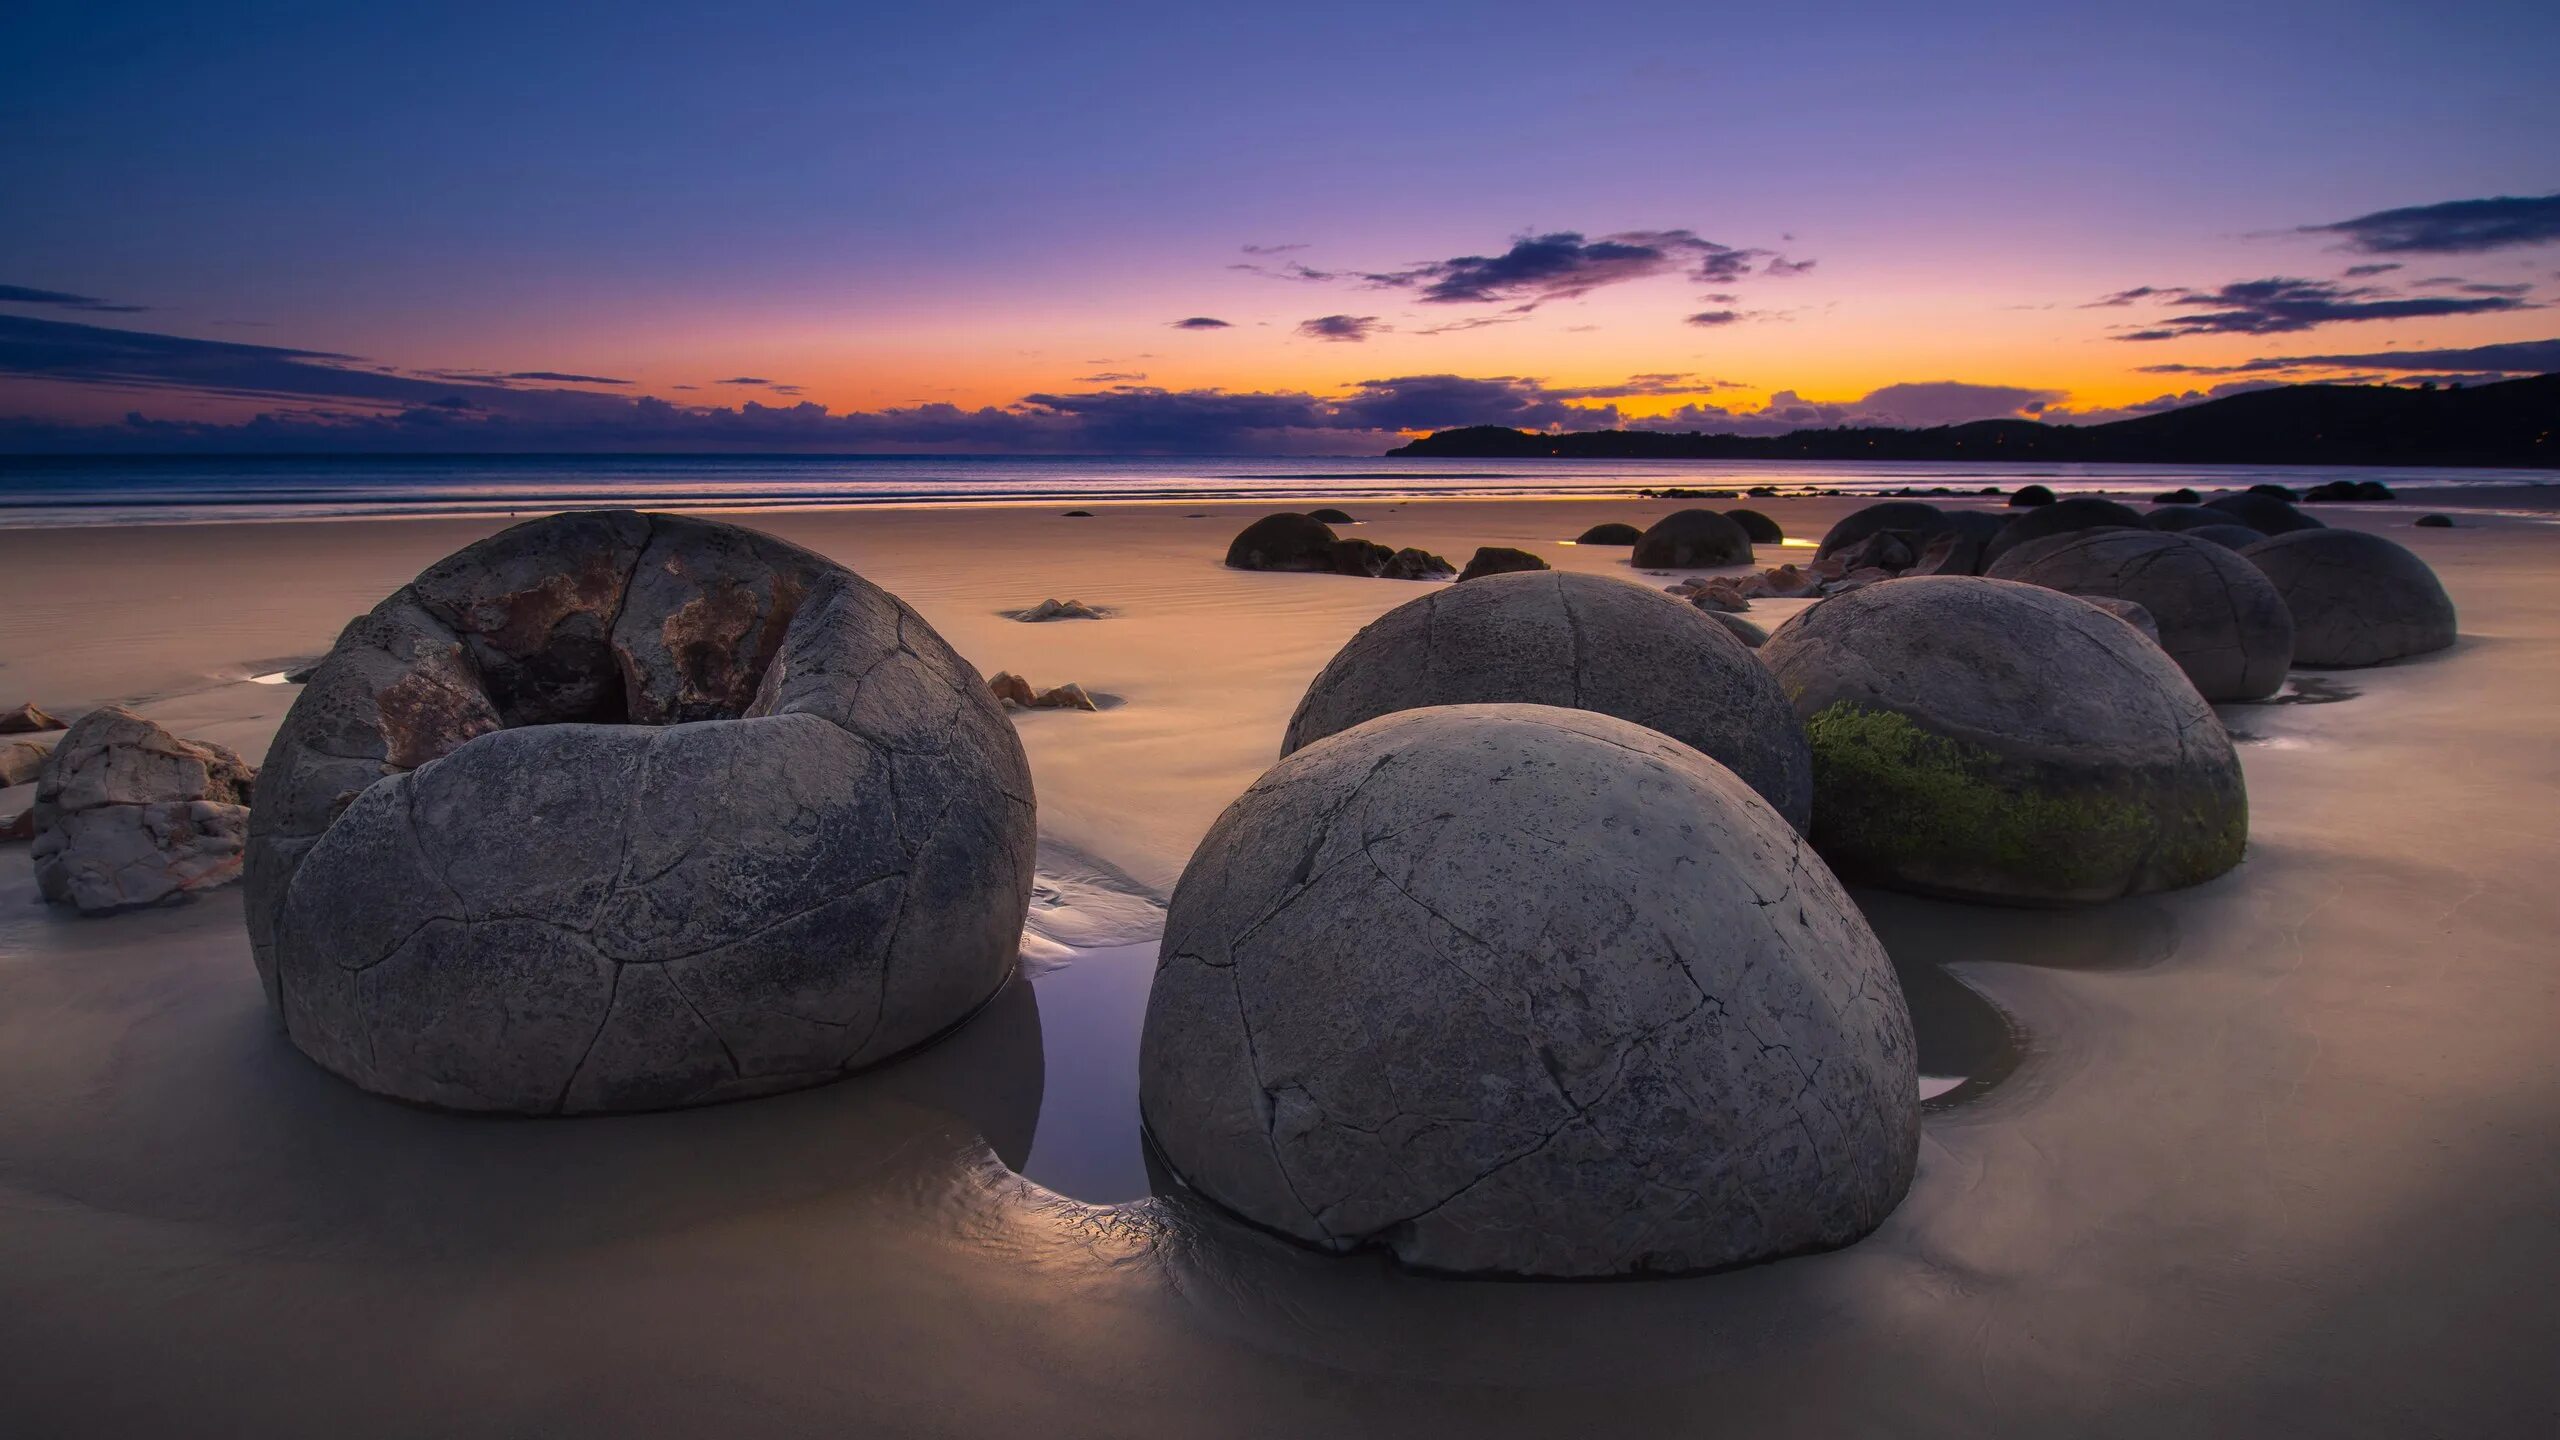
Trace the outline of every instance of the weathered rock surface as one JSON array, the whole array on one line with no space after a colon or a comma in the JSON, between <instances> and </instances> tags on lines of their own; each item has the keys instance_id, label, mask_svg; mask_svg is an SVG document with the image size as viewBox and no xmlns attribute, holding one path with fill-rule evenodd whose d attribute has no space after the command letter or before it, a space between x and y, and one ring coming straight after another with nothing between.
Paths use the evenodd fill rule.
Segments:
<instances>
[{"instance_id":1,"label":"weathered rock surface","mask_svg":"<svg viewBox=\"0 0 2560 1440\"><path fill-rule=\"evenodd\" d=\"M1781 544L1785 538L1783 529L1775 520L1761 512L1746 508L1737 508L1722 513L1736 524L1754 544Z\"/></svg>"},{"instance_id":2,"label":"weathered rock surface","mask_svg":"<svg viewBox=\"0 0 2560 1440\"><path fill-rule=\"evenodd\" d=\"M109 706L90 712L68 731L40 771L32 817L34 874L44 899L93 916L171 902L240 877L256 772L226 747L182 739L125 707Z\"/></svg>"},{"instance_id":3,"label":"weathered rock surface","mask_svg":"<svg viewBox=\"0 0 2560 1440\"><path fill-rule=\"evenodd\" d=\"M53 747L46 744L22 741L0 744L0 789L33 783Z\"/></svg>"},{"instance_id":4,"label":"weathered rock surface","mask_svg":"<svg viewBox=\"0 0 2560 1440\"><path fill-rule=\"evenodd\" d=\"M1608 522L1591 526L1574 541L1579 545L1634 546L1641 538L1643 532L1633 525L1615 522Z\"/></svg>"},{"instance_id":5,"label":"weathered rock surface","mask_svg":"<svg viewBox=\"0 0 2560 1440\"><path fill-rule=\"evenodd\" d=\"M2294 663L2316 667L2352 667L2376 664L2450 647L2457 635L2457 610L2432 569L2412 551L2378 535L2353 530L2323 529L2291 532L2266 539L2238 553L2268 577L2291 614L2295 631Z\"/></svg>"},{"instance_id":6,"label":"weathered rock surface","mask_svg":"<svg viewBox=\"0 0 2560 1440\"><path fill-rule=\"evenodd\" d=\"M2135 529L2102 529L2048 537L2013 548L1990 567L1991 577L2033 584L2087 598L2110 598L2138 603L2156 624L2154 637L2208 702L2248 701L2274 694L2283 685L2293 654L2293 625L2283 600L2271 583L2237 552L2192 535Z\"/></svg>"},{"instance_id":7,"label":"weathered rock surface","mask_svg":"<svg viewBox=\"0 0 2560 1440\"><path fill-rule=\"evenodd\" d=\"M12 709L0 712L0 734L14 734L37 733L65 728L61 722L32 703L23 703Z\"/></svg>"},{"instance_id":8,"label":"weathered rock surface","mask_svg":"<svg viewBox=\"0 0 2560 1440\"><path fill-rule=\"evenodd\" d=\"M0 843L14 843L32 841L35 833L33 809L29 808L0 817Z\"/></svg>"},{"instance_id":9,"label":"weathered rock surface","mask_svg":"<svg viewBox=\"0 0 2560 1440\"><path fill-rule=\"evenodd\" d=\"M1482 703L1523 703L1593 710L1664 733L1726 765L1799 830L1808 822L1811 797L1810 759L1799 723L1770 675L1723 626L1675 598L1612 577L1550 571L1492 577L1431 594L1390 611L1356 634L1310 683L1281 742L1283 756L1380 715L1429 706Z\"/></svg>"},{"instance_id":10,"label":"weathered rock surface","mask_svg":"<svg viewBox=\"0 0 2560 1440\"><path fill-rule=\"evenodd\" d=\"M1462 582L1498 574L1540 571L1551 568L1543 558L1531 552L1510 547L1488 547L1479 547L1457 578Z\"/></svg>"},{"instance_id":11,"label":"weathered rock surface","mask_svg":"<svg viewBox=\"0 0 2560 1440\"><path fill-rule=\"evenodd\" d=\"M2245 525L2266 535L2325 528L2324 522L2300 511L2284 497L2280 486L2275 493L2255 488L2249 491L2219 496L2204 502L2203 508L2221 511Z\"/></svg>"},{"instance_id":12,"label":"weathered rock surface","mask_svg":"<svg viewBox=\"0 0 2560 1440\"><path fill-rule=\"evenodd\" d=\"M2080 595L2084 601L2113 615L2135 629L2154 644L2159 644L2161 637L2157 622L2145 607L2134 601L2106 596Z\"/></svg>"},{"instance_id":13,"label":"weathered rock surface","mask_svg":"<svg viewBox=\"0 0 2560 1440\"><path fill-rule=\"evenodd\" d=\"M2199 526L2176 533L2232 551L2242 550L2268 537L2257 531L2236 523Z\"/></svg>"},{"instance_id":14,"label":"weathered rock surface","mask_svg":"<svg viewBox=\"0 0 2560 1440\"><path fill-rule=\"evenodd\" d=\"M1991 578L1914 577L1876 584L1813 606L1775 633L1760 653L1806 722L1815 762L1815 843L1843 875L1928 894L2031 906L2091 902L2198 883L2238 864L2247 838L2246 792L2233 746L2209 706L2167 655L2114 616L2058 591Z\"/></svg>"},{"instance_id":15,"label":"weathered rock surface","mask_svg":"<svg viewBox=\"0 0 2560 1440\"><path fill-rule=\"evenodd\" d=\"M1292 512L1278 512L1251 523L1232 540L1225 559L1227 567L1250 570L1305 571L1332 571L1335 567L1333 550L1337 538L1328 525L1308 515Z\"/></svg>"},{"instance_id":16,"label":"weathered rock surface","mask_svg":"<svg viewBox=\"0 0 2560 1440\"><path fill-rule=\"evenodd\" d=\"M2116 502L2089 497L2076 497L2044 505L2009 521L1985 543L1982 558L1983 573L1989 573L2007 551L2034 539L2076 531L2115 526L2146 528L2144 515Z\"/></svg>"},{"instance_id":17,"label":"weathered rock surface","mask_svg":"<svg viewBox=\"0 0 2560 1440\"><path fill-rule=\"evenodd\" d=\"M2151 529L2172 532L2181 532L2208 526L2237 524L2237 520L2230 512L2211 508L2195 503L2158 504L2144 515L2144 523Z\"/></svg>"},{"instance_id":18,"label":"weathered rock surface","mask_svg":"<svg viewBox=\"0 0 2560 1440\"><path fill-rule=\"evenodd\" d=\"M1629 563L1639 568L1667 569L1702 568L1750 563L1753 559L1752 542L1739 525L1713 510L1690 509L1675 512L1654 523L1637 541Z\"/></svg>"},{"instance_id":19,"label":"weathered rock surface","mask_svg":"<svg viewBox=\"0 0 2560 1440\"><path fill-rule=\"evenodd\" d=\"M1669 738L1604 715L1500 704L1399 712L1308 747L1269 771L1211 828L1174 893L1141 1043L1141 1115L1162 1156L1198 1193L1284 1235L1332 1251L1382 1246L1406 1264L1444 1272L1593 1277L1689 1272L1840 1246L1879 1225L1910 1185L1918 1143L1915 1056L1907 1012L1888 960L1858 911L1800 839L1729 771Z\"/></svg>"},{"instance_id":20,"label":"weathered rock surface","mask_svg":"<svg viewBox=\"0 0 2560 1440\"><path fill-rule=\"evenodd\" d=\"M970 1015L1010 973L1029 890L1033 826L1030 781L1018 739L978 676L905 604L830 561L754 532L679 517L613 512L537 519L456 553L346 627L279 729L250 821L247 918L261 974L296 1046L363 1088L441 1107L541 1113L650 1109L720 1100L817 1083L910 1049Z\"/></svg>"},{"instance_id":21,"label":"weathered rock surface","mask_svg":"<svg viewBox=\"0 0 2560 1440\"><path fill-rule=\"evenodd\" d=\"M1767 643L1768 633L1757 624L1738 615L1721 611L1707 610L1702 612L1718 623L1746 647L1755 650Z\"/></svg>"}]
</instances>

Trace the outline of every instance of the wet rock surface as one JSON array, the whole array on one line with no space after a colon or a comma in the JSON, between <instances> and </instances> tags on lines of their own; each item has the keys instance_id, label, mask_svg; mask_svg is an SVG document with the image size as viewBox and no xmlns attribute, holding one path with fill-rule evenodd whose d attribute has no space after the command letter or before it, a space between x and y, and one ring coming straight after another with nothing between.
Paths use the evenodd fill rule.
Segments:
<instances>
[{"instance_id":1,"label":"wet rock surface","mask_svg":"<svg viewBox=\"0 0 2560 1440\"><path fill-rule=\"evenodd\" d=\"M1800 727L1776 683L1743 645L1713 619L1676 599L1612 577L1550 571L1493 577L1428 595L1387 613L1355 635L1310 684L1283 736L1283 756L1381 715L1429 706L1481 703L1530 703L1595 711L1667 734L1733 770L1792 825L1803 828L1811 811L1811 762Z\"/></svg>"},{"instance_id":2,"label":"wet rock surface","mask_svg":"<svg viewBox=\"0 0 2560 1440\"><path fill-rule=\"evenodd\" d=\"M2457 627L2456 608L2430 566L2417 555L2387 538L2361 531L2321 529L2292 532L2268 538L2240 552L2240 557L2265 574L2289 610L2295 629L2294 662L2302 665L2350 667L2371 665L2443 649L2454 643Z\"/></svg>"},{"instance_id":3,"label":"wet rock surface","mask_svg":"<svg viewBox=\"0 0 2560 1440\"><path fill-rule=\"evenodd\" d=\"M755 532L677 517L608 512L537 520L458 552L348 626L279 729L250 825L247 921L261 975L295 1045L363 1088L446 1108L548 1113L648 1109L701 1103L814 1084L908 1050L968 1016L1009 974L1031 874L1032 790L1019 743L983 682L910 608L836 564Z\"/></svg>"},{"instance_id":4,"label":"wet rock surface","mask_svg":"<svg viewBox=\"0 0 2560 1440\"><path fill-rule=\"evenodd\" d=\"M2238 864L2247 840L2247 800L2237 756L2218 719L2169 656L2115 616L2058 591L1991 578L1911 577L1868 586L1812 607L1775 633L1760 653L1807 724L1815 765L1814 842L1842 875L1925 894L2032 906L2085 903L2199 883Z\"/></svg>"},{"instance_id":5,"label":"wet rock surface","mask_svg":"<svg viewBox=\"0 0 2560 1440\"><path fill-rule=\"evenodd\" d=\"M178 901L193 893L231 882L241 875L256 771L223 745L181 739L129 709L109 705L88 713L66 733L39 770L35 805L29 813L35 875L44 899L91 916Z\"/></svg>"},{"instance_id":6,"label":"wet rock surface","mask_svg":"<svg viewBox=\"0 0 2560 1440\"><path fill-rule=\"evenodd\" d=\"M1908 1014L1884 953L1854 905L1794 832L1728 771L1669 738L1603 715L1504 704L1400 712L1308 747L1263 776L1211 829L1175 891L1141 1042L1141 1109L1160 1154L1190 1187L1267 1228L1323 1249L1385 1248L1406 1264L1447 1272L1590 1277L1697 1271L1846 1244L1879 1224L1910 1184L1918 1143L1916 1076Z\"/></svg>"},{"instance_id":7,"label":"wet rock surface","mask_svg":"<svg viewBox=\"0 0 2560 1440\"><path fill-rule=\"evenodd\" d=\"M2128 601L2140 606L2154 624L2154 637L2207 701L2259 700L2281 688L2293 655L2293 624L2282 597L2264 575L2234 551L2193 535L2142 530L2104 529L2050 537L2013 548L1990 568L1991 577L2026 582L2086 598Z\"/></svg>"}]
</instances>

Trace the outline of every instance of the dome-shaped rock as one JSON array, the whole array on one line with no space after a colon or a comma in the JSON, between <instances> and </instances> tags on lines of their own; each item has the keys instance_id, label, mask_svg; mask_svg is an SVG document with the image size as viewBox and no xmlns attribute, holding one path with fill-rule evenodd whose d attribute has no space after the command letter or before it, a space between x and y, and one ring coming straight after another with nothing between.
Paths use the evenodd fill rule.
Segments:
<instances>
[{"instance_id":1,"label":"dome-shaped rock","mask_svg":"<svg viewBox=\"0 0 2560 1440\"><path fill-rule=\"evenodd\" d=\"M2038 483L2031 483L2020 487L2008 497L2008 505L2017 508L2049 506L2056 503L2056 496L2050 488Z\"/></svg>"},{"instance_id":2,"label":"dome-shaped rock","mask_svg":"<svg viewBox=\"0 0 2560 1440\"><path fill-rule=\"evenodd\" d=\"M1140 1110L1161 1157L1194 1190L1272 1231L1334 1251L1381 1245L1409 1265L1449 1272L1592 1277L1695 1271L1841 1245L1875 1228L1909 1187L1918 1147L1915 1054L1904 998L1878 941L1818 857L1731 772L1665 736L1591 712L1501 704L1402 711L1307 747L1266 774L1212 826L1174 892L1141 1040Z\"/></svg>"},{"instance_id":3,"label":"dome-shaped rock","mask_svg":"<svg viewBox=\"0 0 2560 1440\"><path fill-rule=\"evenodd\" d=\"M1552 571L1502 576L1432 593L1390 611L1352 637L1309 685L1282 739L1284 755L1383 714L1422 707L1474 703L1526 703L1593 710L1670 735L1734 770L1794 827L1804 828L1810 812L1812 770L1800 725L1776 683L1745 646L1707 613L1649 587L1605 576Z\"/></svg>"},{"instance_id":4,"label":"dome-shaped rock","mask_svg":"<svg viewBox=\"0 0 2560 1440\"><path fill-rule=\"evenodd\" d=\"M2325 528L2324 522L2299 510L2280 495L2253 489L2249 491L2218 496L2204 502L2203 508L2221 511L2262 534L2271 535Z\"/></svg>"},{"instance_id":5,"label":"dome-shaped rock","mask_svg":"<svg viewBox=\"0 0 2560 1440\"><path fill-rule=\"evenodd\" d=\"M1607 522L1592 526L1575 539L1576 545L1611 546L1634 546L1641 538L1643 532L1633 525L1616 522Z\"/></svg>"},{"instance_id":6,"label":"dome-shaped rock","mask_svg":"<svg viewBox=\"0 0 2560 1440\"><path fill-rule=\"evenodd\" d=\"M1761 512L1746 508L1739 508L1723 512L1725 516L1739 526L1754 544L1781 544L1785 538L1782 527L1774 520Z\"/></svg>"},{"instance_id":7,"label":"dome-shaped rock","mask_svg":"<svg viewBox=\"0 0 2560 1440\"><path fill-rule=\"evenodd\" d=\"M2246 841L2246 797L2236 753L2211 709L2168 656L2117 617L2060 592L1989 578L1919 577L1881 582L1819 602L1778 631L1760 652L1807 723L1815 764L1815 843L1843 874L1924 893L2023 905L2089 902L2198 883L2237 865Z\"/></svg>"},{"instance_id":8,"label":"dome-shaped rock","mask_svg":"<svg viewBox=\"0 0 2560 1440\"><path fill-rule=\"evenodd\" d=\"M1328 572L1336 569L1335 546L1337 537L1327 524L1311 516L1295 512L1278 512L1251 523L1232 540L1224 562L1227 567L1247 570Z\"/></svg>"},{"instance_id":9,"label":"dome-shaped rock","mask_svg":"<svg viewBox=\"0 0 2560 1440\"><path fill-rule=\"evenodd\" d=\"M2144 514L2144 523L2151 529L2170 532L2179 532L2215 525L2230 525L2238 523L2230 512L2207 507L2201 504L2159 504Z\"/></svg>"},{"instance_id":10,"label":"dome-shaped rock","mask_svg":"<svg viewBox=\"0 0 2560 1440\"><path fill-rule=\"evenodd\" d=\"M730 525L623 511L560 515L518 526L448 557L347 627L294 704L272 746L250 820L247 917L259 969L295 1045L363 1088L434 1106L533 1113L630 1110L703 1103L819 1083L915 1047L969 1016L1011 972L1029 889L1034 827L1029 774L1018 739L980 678L904 603L823 557Z\"/></svg>"},{"instance_id":11,"label":"dome-shaped rock","mask_svg":"<svg viewBox=\"0 0 2560 1440\"><path fill-rule=\"evenodd\" d=\"M1634 567L1658 569L1707 568L1751 563L1754 555L1750 539L1738 524L1713 510L1690 509L1675 512L1652 525L1637 541L1630 562Z\"/></svg>"},{"instance_id":12,"label":"dome-shaped rock","mask_svg":"<svg viewBox=\"0 0 2560 1440\"><path fill-rule=\"evenodd\" d=\"M2122 526L2145 528L2144 515L2122 504L2092 497L2075 497L2042 506L2007 522L1985 545L1981 569L1987 574L2006 552L2023 543L2048 536L2101 527Z\"/></svg>"},{"instance_id":13,"label":"dome-shaped rock","mask_svg":"<svg viewBox=\"0 0 2560 1440\"><path fill-rule=\"evenodd\" d=\"M2255 530L2237 523L2198 526L2176 532L2188 538L2206 542L2228 550L2237 551L2245 549L2268 537Z\"/></svg>"},{"instance_id":14,"label":"dome-shaped rock","mask_svg":"<svg viewBox=\"0 0 2560 1440\"><path fill-rule=\"evenodd\" d=\"M1510 547L1486 546L1478 549L1457 577L1460 581L1474 580L1497 574L1541 571L1551 568L1543 558L1531 552Z\"/></svg>"},{"instance_id":15,"label":"dome-shaped rock","mask_svg":"<svg viewBox=\"0 0 2560 1440\"><path fill-rule=\"evenodd\" d=\"M1886 501L1860 508L1835 523L1825 534L1817 548L1816 559L1854 545L1880 532L1904 532L1916 539L1942 528L1943 514L1937 507L1921 501Z\"/></svg>"},{"instance_id":16,"label":"dome-shaped rock","mask_svg":"<svg viewBox=\"0 0 2560 1440\"><path fill-rule=\"evenodd\" d=\"M2294 663L2317 667L2352 667L2370 665L2446 648L2456 637L2457 610L2432 569L2415 553L2378 535L2341 528L2292 532L2268 538L2240 552L2240 556L2267 576L2291 613L2295 630Z\"/></svg>"},{"instance_id":17,"label":"dome-shaped rock","mask_svg":"<svg viewBox=\"0 0 2560 1440\"><path fill-rule=\"evenodd\" d=\"M2129 600L2141 606L2155 622L2158 642L2208 701L2248 701L2271 695L2282 687L2292 657L2293 626L2283 601L2271 583L2236 552L2191 535L2129 529L2103 529L2047 537L2012 548L1987 572L1994 578L2019 581L2085 597Z\"/></svg>"}]
</instances>

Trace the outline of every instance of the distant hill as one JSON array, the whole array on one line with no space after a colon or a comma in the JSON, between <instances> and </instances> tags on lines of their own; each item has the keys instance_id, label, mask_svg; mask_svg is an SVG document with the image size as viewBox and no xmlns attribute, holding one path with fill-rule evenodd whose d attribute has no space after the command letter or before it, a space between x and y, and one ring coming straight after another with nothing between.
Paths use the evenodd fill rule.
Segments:
<instances>
[{"instance_id":1,"label":"distant hill","mask_svg":"<svg viewBox=\"0 0 2560 1440\"><path fill-rule=\"evenodd\" d=\"M1489 458L1965 461L2071 463L2417 465L2560 468L2560 373L2479 386L2430 390L2382 386L2300 385L2250 392L2138 418L2085 427L2003 419L1927 429L1853 428L1805 430L1774 437L1613 430L1540 434L1487 425L1440 432L1387 452L1395 456Z\"/></svg>"}]
</instances>

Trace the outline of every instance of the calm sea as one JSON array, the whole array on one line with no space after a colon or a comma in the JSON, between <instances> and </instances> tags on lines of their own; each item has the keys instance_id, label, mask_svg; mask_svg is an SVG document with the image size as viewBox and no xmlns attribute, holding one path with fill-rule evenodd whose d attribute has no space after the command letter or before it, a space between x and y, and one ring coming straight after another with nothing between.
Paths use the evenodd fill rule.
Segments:
<instances>
[{"instance_id":1,"label":"calm sea","mask_svg":"<svg viewBox=\"0 0 2560 1440\"><path fill-rule=\"evenodd\" d=\"M1139 499L1347 499L1431 495L1501 496L1622 492L1664 486L1740 489L1760 485L1860 493L1909 486L1963 490L2041 483L2058 491L2242 488L2265 480L2301 486L2345 474L2409 490L2453 484L2554 484L2551 471L2311 468L1633 461L1605 462L1266 458L797 456L342 456L190 458L0 456L0 528L341 518L487 516L618 505L664 510L746 511L896 504L1046 503Z\"/></svg>"}]
</instances>

